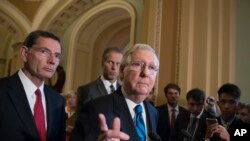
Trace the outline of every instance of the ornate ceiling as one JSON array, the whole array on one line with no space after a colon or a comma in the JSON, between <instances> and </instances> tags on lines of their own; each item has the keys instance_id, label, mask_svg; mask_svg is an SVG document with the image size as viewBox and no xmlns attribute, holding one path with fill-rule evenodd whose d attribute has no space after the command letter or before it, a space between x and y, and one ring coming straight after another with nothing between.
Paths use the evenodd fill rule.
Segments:
<instances>
[{"instance_id":1,"label":"ornate ceiling","mask_svg":"<svg viewBox=\"0 0 250 141\"><path fill-rule=\"evenodd\" d=\"M34 18L34 17L38 10L40 6L45 0L8 0L9 2L19 10L32 22Z\"/></svg>"},{"instance_id":2,"label":"ornate ceiling","mask_svg":"<svg viewBox=\"0 0 250 141\"><path fill-rule=\"evenodd\" d=\"M5 58L6 52L6 48L3 47L9 44L10 40L16 40L13 42L22 41L23 36L29 32L34 29L47 29L59 35L82 13L85 12L98 3L102 2L104 0L0 0L0 38L2 42L0 46L0 59Z\"/></svg>"}]
</instances>

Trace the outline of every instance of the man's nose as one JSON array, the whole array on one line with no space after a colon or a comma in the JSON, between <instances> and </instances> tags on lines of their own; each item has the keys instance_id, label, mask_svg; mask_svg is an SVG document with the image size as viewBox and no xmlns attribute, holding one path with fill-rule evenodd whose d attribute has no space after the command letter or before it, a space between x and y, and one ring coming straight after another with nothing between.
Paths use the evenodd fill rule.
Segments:
<instances>
[{"instance_id":1,"label":"man's nose","mask_svg":"<svg viewBox=\"0 0 250 141\"><path fill-rule=\"evenodd\" d=\"M55 64L56 60L57 60L56 56L51 53L48 58L48 62L51 64Z\"/></svg>"},{"instance_id":2,"label":"man's nose","mask_svg":"<svg viewBox=\"0 0 250 141\"><path fill-rule=\"evenodd\" d=\"M230 105L229 102L225 102L224 106L225 108L229 108Z\"/></svg>"},{"instance_id":3,"label":"man's nose","mask_svg":"<svg viewBox=\"0 0 250 141\"><path fill-rule=\"evenodd\" d=\"M150 71L147 66L145 66L141 68L141 74L142 76L146 76L150 75Z\"/></svg>"}]
</instances>

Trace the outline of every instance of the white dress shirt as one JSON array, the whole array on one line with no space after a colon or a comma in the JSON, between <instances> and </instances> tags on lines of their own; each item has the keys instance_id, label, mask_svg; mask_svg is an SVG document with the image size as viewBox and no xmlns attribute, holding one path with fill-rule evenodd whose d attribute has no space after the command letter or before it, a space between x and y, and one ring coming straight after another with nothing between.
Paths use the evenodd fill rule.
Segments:
<instances>
[{"instance_id":1,"label":"white dress shirt","mask_svg":"<svg viewBox=\"0 0 250 141\"><path fill-rule=\"evenodd\" d=\"M109 95L111 92L110 84L111 85L112 84L114 87L116 91L117 88L117 81L113 82L115 83L110 83L111 82L107 80L102 76L104 75L101 75L101 79Z\"/></svg>"},{"instance_id":2,"label":"white dress shirt","mask_svg":"<svg viewBox=\"0 0 250 141\"><path fill-rule=\"evenodd\" d=\"M135 113L134 109L138 104L127 98L127 95L123 89L122 87L122 93L124 94L126 103L127 103L129 109L132 119L135 119ZM144 122L146 134L146 141L149 141L149 138L147 132L147 124L146 120L147 122L145 107L143 103L140 103L140 104L142 107L142 114Z\"/></svg>"},{"instance_id":3,"label":"white dress shirt","mask_svg":"<svg viewBox=\"0 0 250 141\"><path fill-rule=\"evenodd\" d=\"M37 89L36 85L23 73L22 69L20 69L18 73L19 76L25 91L28 102L32 113L34 116L34 107L36 100L36 96L35 92ZM42 83L42 84L39 88L41 92L42 102L44 111L45 119L45 123L47 129L47 117L46 119L47 115L46 108L46 103L44 91L44 83Z\"/></svg>"}]
</instances>

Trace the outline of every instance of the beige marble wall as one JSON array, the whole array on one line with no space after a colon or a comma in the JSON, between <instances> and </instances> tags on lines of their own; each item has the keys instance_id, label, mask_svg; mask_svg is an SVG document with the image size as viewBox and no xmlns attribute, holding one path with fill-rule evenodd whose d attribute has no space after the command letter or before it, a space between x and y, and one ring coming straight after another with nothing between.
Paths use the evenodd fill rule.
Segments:
<instances>
[{"instance_id":1,"label":"beige marble wall","mask_svg":"<svg viewBox=\"0 0 250 141\"><path fill-rule=\"evenodd\" d=\"M179 72L178 81L183 91L181 96L184 103L185 99L185 93L189 90L193 88L197 87L202 89L209 95L217 96L217 90L223 83L228 82L234 82L235 51L234 38L235 31L234 22L235 17L234 16L234 0L205 0L201 1L197 0L182 0L181 3L180 36L179 57Z\"/></svg>"}]
</instances>

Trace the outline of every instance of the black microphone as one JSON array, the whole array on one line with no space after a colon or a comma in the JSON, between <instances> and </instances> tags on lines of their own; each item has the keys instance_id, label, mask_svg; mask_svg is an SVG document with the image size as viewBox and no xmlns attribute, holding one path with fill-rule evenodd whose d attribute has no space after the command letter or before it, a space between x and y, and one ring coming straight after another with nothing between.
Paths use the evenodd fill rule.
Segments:
<instances>
[{"instance_id":1,"label":"black microphone","mask_svg":"<svg viewBox=\"0 0 250 141\"><path fill-rule=\"evenodd\" d=\"M181 133L186 137L187 137L193 141L197 141L189 132L183 129L182 128Z\"/></svg>"},{"instance_id":2,"label":"black microphone","mask_svg":"<svg viewBox=\"0 0 250 141\"><path fill-rule=\"evenodd\" d=\"M149 132L148 135L151 141L161 141L161 137L157 134L153 132Z\"/></svg>"}]
</instances>

